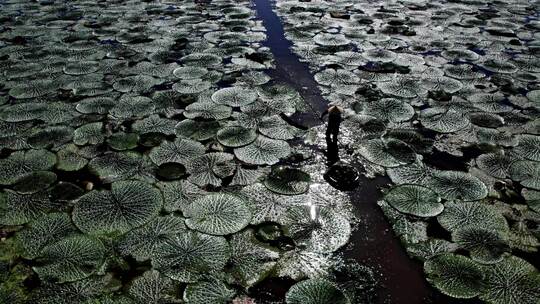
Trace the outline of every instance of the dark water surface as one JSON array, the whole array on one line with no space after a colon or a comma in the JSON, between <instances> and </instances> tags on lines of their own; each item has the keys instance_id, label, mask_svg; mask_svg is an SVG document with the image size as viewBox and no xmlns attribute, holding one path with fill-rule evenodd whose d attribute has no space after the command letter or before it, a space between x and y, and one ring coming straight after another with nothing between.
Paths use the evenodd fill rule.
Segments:
<instances>
[{"instance_id":1,"label":"dark water surface","mask_svg":"<svg viewBox=\"0 0 540 304\"><path fill-rule=\"evenodd\" d=\"M398 238L394 236L391 226L376 203L382 196L379 189L391 182L385 177L378 177L374 179L363 178L360 187L349 194L352 202L355 207L355 213L362 222L351 236L351 242L343 252L345 257L353 259L372 268L375 272L379 282L378 303L406 304L433 303L474 303L478 301L456 300L443 295L432 288L424 279L421 262L410 259ZM310 127L324 123L319 118L320 114L327 108L327 102L322 96L307 63L300 61L298 56L291 50L292 43L286 39L284 30L280 19L272 9L273 0L253 0L258 17L266 28L267 39L263 44L271 49L277 69L267 70L268 74L279 82L285 82L298 90L311 110L291 117L298 124ZM277 280L267 282L265 289L277 293L287 290L279 285L288 283Z\"/></svg>"},{"instance_id":2,"label":"dark water surface","mask_svg":"<svg viewBox=\"0 0 540 304\"><path fill-rule=\"evenodd\" d=\"M267 39L262 45L269 47L274 57L276 68L272 69L266 71L271 77L279 82L285 82L290 85L298 91L306 102L310 110L309 112L295 113L291 118L296 123L304 126L311 127L322 123L320 116L323 111L327 109L327 102L321 95L318 85L309 69L309 65L304 62L300 62L299 58L291 51L292 43L286 39L284 29L278 16L272 11L272 0L254 0L255 7L258 19L263 21L263 24L266 29Z\"/></svg>"}]
</instances>

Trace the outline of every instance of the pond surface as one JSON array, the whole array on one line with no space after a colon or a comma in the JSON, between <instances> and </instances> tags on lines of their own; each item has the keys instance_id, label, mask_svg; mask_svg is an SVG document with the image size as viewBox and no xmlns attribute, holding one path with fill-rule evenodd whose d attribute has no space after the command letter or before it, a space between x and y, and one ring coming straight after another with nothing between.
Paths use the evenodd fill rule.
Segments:
<instances>
[{"instance_id":1,"label":"pond surface","mask_svg":"<svg viewBox=\"0 0 540 304\"><path fill-rule=\"evenodd\" d=\"M459 303L536 304L540 302L540 94L540 26L537 3L529 0L502 0L490 3L471 0L365 0L193 0L42 1L0 0L0 303L65 304L128 304L153 303L220 304L376 304ZM342 109L339 140L328 138L325 111L332 105ZM328 150L333 143L341 161L331 166ZM358 186L342 192L357 180Z\"/></svg>"},{"instance_id":2,"label":"pond surface","mask_svg":"<svg viewBox=\"0 0 540 304\"><path fill-rule=\"evenodd\" d=\"M378 303L414 304L419 303L463 303L463 301L456 300L441 294L428 285L424 278L421 264L411 259L406 253L398 238L393 234L392 229L377 203L382 197L380 189L390 183L390 179L383 177L377 177L373 179L363 178L358 189L349 194L354 206L354 211L360 222L358 229L351 235L351 243L344 252L345 256L355 260L374 269L380 283ZM262 20L266 29L267 37L263 44L271 49L275 59L276 69L270 70L269 74L275 79L291 85L297 89L308 104L313 115L299 115L301 123L311 127L324 122L313 120L328 108L328 102L322 96L308 64L300 61L297 55L291 50L292 44L285 36L281 20L273 10L274 0L254 0L257 17Z\"/></svg>"}]
</instances>

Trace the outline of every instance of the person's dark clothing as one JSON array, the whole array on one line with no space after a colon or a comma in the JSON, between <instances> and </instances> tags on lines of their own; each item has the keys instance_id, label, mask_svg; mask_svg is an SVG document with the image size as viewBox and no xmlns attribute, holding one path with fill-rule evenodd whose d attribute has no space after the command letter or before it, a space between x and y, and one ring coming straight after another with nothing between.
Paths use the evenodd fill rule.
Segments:
<instances>
[{"instance_id":1,"label":"person's dark clothing","mask_svg":"<svg viewBox=\"0 0 540 304\"><path fill-rule=\"evenodd\" d=\"M341 122L341 112L329 112L328 116L329 116L327 129L326 134L327 137L331 136L332 140L333 141L337 143L338 140L338 136Z\"/></svg>"},{"instance_id":2,"label":"person's dark clothing","mask_svg":"<svg viewBox=\"0 0 540 304\"><path fill-rule=\"evenodd\" d=\"M332 141L331 137L328 134L326 137L327 149L326 153L328 166L329 165L331 165L339 161L339 150L338 146L337 141Z\"/></svg>"},{"instance_id":3,"label":"person's dark clothing","mask_svg":"<svg viewBox=\"0 0 540 304\"><path fill-rule=\"evenodd\" d=\"M333 106L323 113L321 117L324 117L327 113L328 117L328 123L326 131L327 153L327 158L329 165L339 161L338 135L342 118L341 115L341 111L337 106Z\"/></svg>"}]
</instances>

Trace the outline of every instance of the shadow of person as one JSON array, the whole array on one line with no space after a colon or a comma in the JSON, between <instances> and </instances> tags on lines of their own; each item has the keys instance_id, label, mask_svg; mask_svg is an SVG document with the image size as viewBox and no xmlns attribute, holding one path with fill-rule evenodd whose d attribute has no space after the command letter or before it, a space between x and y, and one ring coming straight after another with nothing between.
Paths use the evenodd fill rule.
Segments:
<instances>
[{"instance_id":1,"label":"shadow of person","mask_svg":"<svg viewBox=\"0 0 540 304\"><path fill-rule=\"evenodd\" d=\"M336 106L332 106L320 116L323 118L328 113L328 123L326 131L326 141L327 147L326 151L327 163L328 168L324 175L325 180L333 187L339 190L346 191L350 191L358 187L360 182L360 175L357 169L354 167L341 161L339 155L339 142L338 138L340 130L340 126L342 118L342 110Z\"/></svg>"}]
</instances>

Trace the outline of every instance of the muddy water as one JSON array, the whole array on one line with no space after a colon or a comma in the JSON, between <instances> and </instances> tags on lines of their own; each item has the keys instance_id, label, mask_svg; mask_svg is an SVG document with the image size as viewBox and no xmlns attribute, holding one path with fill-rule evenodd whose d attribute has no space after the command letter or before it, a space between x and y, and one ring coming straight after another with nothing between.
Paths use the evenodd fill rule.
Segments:
<instances>
[{"instance_id":1,"label":"muddy water","mask_svg":"<svg viewBox=\"0 0 540 304\"><path fill-rule=\"evenodd\" d=\"M375 271L379 281L378 303L406 304L429 303L474 303L468 301L454 300L439 293L429 286L423 276L421 263L410 259L401 245L399 239L395 237L390 226L376 202L381 198L379 188L389 183L388 179L384 177L378 177L374 179L364 179L358 189L349 194L355 207L355 212L362 222L351 238L351 243L343 252L346 258L351 258L365 265L369 266ZM310 127L321 124L319 116L327 107L327 101L322 97L320 92L307 63L301 62L291 49L292 43L286 39L283 27L279 18L272 10L273 0L253 0L258 17L266 28L267 39L263 44L270 48L275 60L276 69L266 71L279 82L285 82L298 90L311 110L292 117L296 123ZM279 284L288 284L275 279L267 288L275 293L284 288Z\"/></svg>"}]
</instances>

